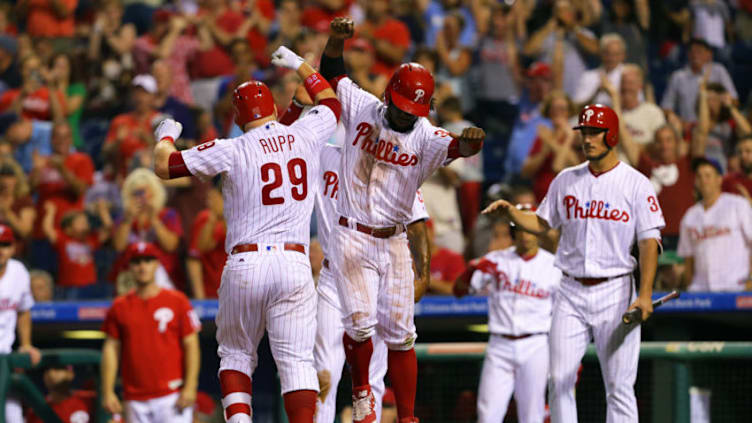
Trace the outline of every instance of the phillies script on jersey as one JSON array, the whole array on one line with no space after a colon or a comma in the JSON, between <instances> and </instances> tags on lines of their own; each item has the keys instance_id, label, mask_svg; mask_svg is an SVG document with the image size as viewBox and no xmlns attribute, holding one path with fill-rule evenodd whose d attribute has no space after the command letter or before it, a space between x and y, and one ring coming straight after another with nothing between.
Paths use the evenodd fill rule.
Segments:
<instances>
[{"instance_id":1,"label":"phillies script on jersey","mask_svg":"<svg viewBox=\"0 0 752 423\"><path fill-rule=\"evenodd\" d=\"M630 218L629 212L616 208L612 208L609 202L597 200L591 200L584 203L584 209L581 205L580 200L572 195L568 195L564 197L564 204L566 208L566 219L598 219L628 222Z\"/></svg>"},{"instance_id":2,"label":"phillies script on jersey","mask_svg":"<svg viewBox=\"0 0 752 423\"><path fill-rule=\"evenodd\" d=\"M401 166L415 166L418 162L418 157L414 154L409 154L404 152L400 153L400 146L383 140L378 139L379 131L375 131L370 123L361 122L356 125L357 133L352 145L356 146L361 139L363 140L361 147L362 150L372 155L375 159Z\"/></svg>"},{"instance_id":3,"label":"phillies script on jersey","mask_svg":"<svg viewBox=\"0 0 752 423\"><path fill-rule=\"evenodd\" d=\"M505 271L498 269L497 264L486 258L482 258L475 264L471 263L471 265L480 271L489 275L494 279L494 283L497 290L511 291L517 294L524 295L541 299L545 299L551 297L551 292L546 289L538 288L534 282L520 278L513 284Z\"/></svg>"}]
</instances>

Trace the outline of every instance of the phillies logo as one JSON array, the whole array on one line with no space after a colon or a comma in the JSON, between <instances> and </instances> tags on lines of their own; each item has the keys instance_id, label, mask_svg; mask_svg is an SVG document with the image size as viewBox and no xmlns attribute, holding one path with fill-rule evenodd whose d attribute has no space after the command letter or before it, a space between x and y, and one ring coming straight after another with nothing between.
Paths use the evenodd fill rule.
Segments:
<instances>
[{"instance_id":1,"label":"phillies logo","mask_svg":"<svg viewBox=\"0 0 752 423\"><path fill-rule=\"evenodd\" d=\"M563 201L566 211L566 215L567 219L596 219L616 221L628 222L630 217L627 211L623 211L616 208L612 208L608 202L593 200L586 202L584 207L580 206L580 201L575 197L571 195L566 195Z\"/></svg>"},{"instance_id":2,"label":"phillies logo","mask_svg":"<svg viewBox=\"0 0 752 423\"><path fill-rule=\"evenodd\" d=\"M495 286L498 291L509 291L516 294L528 296L541 299L546 299L551 295L550 291L536 287L535 283L531 281L523 279L518 279L516 283L512 283L508 275L503 271L498 269L497 265L492 261L485 259L481 259L476 265L471 262L471 266L482 272L490 275L494 278Z\"/></svg>"},{"instance_id":3,"label":"phillies logo","mask_svg":"<svg viewBox=\"0 0 752 423\"><path fill-rule=\"evenodd\" d=\"M332 198L336 200L338 192L338 176L336 172L330 171L326 171L323 175L323 179L325 184L324 191L325 196L329 195L331 199ZM328 191L331 186L331 193Z\"/></svg>"},{"instance_id":4,"label":"phillies logo","mask_svg":"<svg viewBox=\"0 0 752 423\"><path fill-rule=\"evenodd\" d=\"M585 117L585 121L589 124L590 120L595 113L592 109L587 109L584 113Z\"/></svg>"},{"instance_id":5,"label":"phillies logo","mask_svg":"<svg viewBox=\"0 0 752 423\"><path fill-rule=\"evenodd\" d=\"M414 154L410 155L405 153L399 153L400 149L400 145L395 145L390 142L386 142L383 140L374 141L371 137L374 131L372 125L361 121L356 127L357 133L352 145L355 146L363 138L363 142L360 149L370 154L377 160L401 166L415 166L418 162L418 157Z\"/></svg>"},{"instance_id":6,"label":"phillies logo","mask_svg":"<svg viewBox=\"0 0 752 423\"><path fill-rule=\"evenodd\" d=\"M163 334L167 329L169 322L173 320L174 316L174 312L169 308L163 307L158 309L154 313L153 317L158 323L158 331Z\"/></svg>"},{"instance_id":7,"label":"phillies logo","mask_svg":"<svg viewBox=\"0 0 752 423\"><path fill-rule=\"evenodd\" d=\"M416 89L415 92L415 96L413 101L417 103L418 101L419 103L421 99L422 100L425 95L425 91L422 89Z\"/></svg>"},{"instance_id":8,"label":"phillies logo","mask_svg":"<svg viewBox=\"0 0 752 423\"><path fill-rule=\"evenodd\" d=\"M719 237L724 236L731 234L731 229L727 227L723 227L711 225L700 229L689 228L689 234L692 241L696 242L703 241L707 239Z\"/></svg>"}]
</instances>

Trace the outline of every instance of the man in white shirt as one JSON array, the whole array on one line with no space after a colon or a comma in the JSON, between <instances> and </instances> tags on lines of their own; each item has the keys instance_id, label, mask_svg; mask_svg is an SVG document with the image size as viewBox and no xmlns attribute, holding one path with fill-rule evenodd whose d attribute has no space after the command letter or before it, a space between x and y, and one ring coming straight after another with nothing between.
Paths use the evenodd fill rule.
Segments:
<instances>
[{"instance_id":1,"label":"man in white shirt","mask_svg":"<svg viewBox=\"0 0 752 423\"><path fill-rule=\"evenodd\" d=\"M622 68L620 91L622 111L622 115L626 128L629 132L632 140L640 146L644 146L653 142L656 130L667 123L663 112L660 107L651 102L645 101L642 94L644 85L644 77L642 69L634 64L625 64Z\"/></svg>"},{"instance_id":2,"label":"man in white shirt","mask_svg":"<svg viewBox=\"0 0 752 423\"><path fill-rule=\"evenodd\" d=\"M580 76L573 99L576 104L581 105L593 103L612 105L612 99L605 91L601 89L601 82L604 75L618 91L622 77L623 65L626 55L626 46L622 37L614 33L603 35L600 41L601 66L595 69L589 70L585 72Z\"/></svg>"},{"instance_id":3,"label":"man in white shirt","mask_svg":"<svg viewBox=\"0 0 752 423\"><path fill-rule=\"evenodd\" d=\"M681 281L692 291L742 291L750 285L750 254L752 250L752 207L743 197L721 192L722 178L719 165L706 159L697 159L694 164L695 182L701 200L687 211L681 222L678 255L685 258L685 272Z\"/></svg>"}]
</instances>

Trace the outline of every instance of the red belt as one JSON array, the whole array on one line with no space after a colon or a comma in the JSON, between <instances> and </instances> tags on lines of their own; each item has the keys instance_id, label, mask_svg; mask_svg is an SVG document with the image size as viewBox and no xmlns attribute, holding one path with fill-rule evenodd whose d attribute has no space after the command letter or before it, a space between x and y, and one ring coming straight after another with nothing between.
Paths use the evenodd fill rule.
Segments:
<instances>
[{"instance_id":1,"label":"red belt","mask_svg":"<svg viewBox=\"0 0 752 423\"><path fill-rule=\"evenodd\" d=\"M328 259L325 258L323 261L323 267L327 269L329 269L329 263Z\"/></svg>"},{"instance_id":2,"label":"red belt","mask_svg":"<svg viewBox=\"0 0 752 423\"><path fill-rule=\"evenodd\" d=\"M246 252L256 252L260 250L258 244L239 244L232 249L231 254L234 254ZM291 243L285 243L283 249L289 251L295 251L305 255L305 246L301 244Z\"/></svg>"},{"instance_id":3,"label":"red belt","mask_svg":"<svg viewBox=\"0 0 752 423\"><path fill-rule=\"evenodd\" d=\"M542 333L527 333L529 334L515 335L511 335L503 334L497 335L506 339L513 340L518 340L530 337L535 335L544 334Z\"/></svg>"},{"instance_id":4,"label":"red belt","mask_svg":"<svg viewBox=\"0 0 752 423\"><path fill-rule=\"evenodd\" d=\"M575 280L585 286L594 286L609 280L621 277L626 275L619 275L614 277L606 278L608 277L596 278L587 278L585 277L581 278L572 276L564 272L562 272L565 276Z\"/></svg>"},{"instance_id":5,"label":"red belt","mask_svg":"<svg viewBox=\"0 0 752 423\"><path fill-rule=\"evenodd\" d=\"M355 229L358 231L374 237L383 239L388 238L398 233L398 227L394 226L379 228L373 228L359 223L355 223ZM349 227L347 217L341 216L338 222L341 226Z\"/></svg>"}]
</instances>

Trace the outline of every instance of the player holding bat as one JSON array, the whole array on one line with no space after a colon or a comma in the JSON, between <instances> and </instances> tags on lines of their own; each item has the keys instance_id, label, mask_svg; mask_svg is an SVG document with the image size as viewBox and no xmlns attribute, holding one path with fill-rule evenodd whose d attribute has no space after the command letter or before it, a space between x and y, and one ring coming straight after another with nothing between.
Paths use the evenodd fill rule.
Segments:
<instances>
[{"instance_id":1,"label":"player holding bat","mask_svg":"<svg viewBox=\"0 0 752 423\"><path fill-rule=\"evenodd\" d=\"M577 415L574 389L578 367L592 336L600 363L606 391L607 423L638 422L638 415L634 390L639 354L641 329L638 324L622 325L622 313L640 308L642 322L653 312L651 297L660 246L660 229L666 225L652 185L646 177L631 167L619 161L616 149L619 124L617 115L609 107L597 104L584 107L579 116L579 125L573 128L581 132L583 150L588 162L563 170L553 181L546 196L535 214L519 210L507 201L499 200L487 208L484 213L500 210L525 231L541 234L554 227L562 232L554 264L564 275L554 306L550 339L550 396L551 422L577 422ZM636 295L632 274L638 263L629 253L636 240L639 248L640 283L639 296Z\"/></svg>"}]
</instances>

